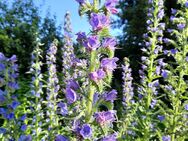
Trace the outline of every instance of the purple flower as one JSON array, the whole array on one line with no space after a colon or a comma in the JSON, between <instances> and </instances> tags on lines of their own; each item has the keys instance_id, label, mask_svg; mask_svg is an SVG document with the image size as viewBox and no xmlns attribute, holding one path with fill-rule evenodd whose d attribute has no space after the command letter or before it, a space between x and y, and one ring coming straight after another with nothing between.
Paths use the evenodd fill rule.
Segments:
<instances>
[{"instance_id":1,"label":"purple flower","mask_svg":"<svg viewBox=\"0 0 188 141\"><path fill-rule=\"evenodd\" d=\"M156 104L157 104L157 100L153 99L150 105L152 109L153 109Z\"/></svg>"},{"instance_id":2,"label":"purple flower","mask_svg":"<svg viewBox=\"0 0 188 141\"><path fill-rule=\"evenodd\" d=\"M105 93L103 96L103 97L105 101L109 101L113 102L117 97L117 91L115 90L110 91L109 93Z\"/></svg>"},{"instance_id":3,"label":"purple flower","mask_svg":"<svg viewBox=\"0 0 188 141\"><path fill-rule=\"evenodd\" d=\"M111 50L114 50L115 48L116 42L117 41L113 38L108 37L104 39L102 46Z\"/></svg>"},{"instance_id":4,"label":"purple flower","mask_svg":"<svg viewBox=\"0 0 188 141\"><path fill-rule=\"evenodd\" d=\"M168 32L171 33L173 32L173 29L167 29Z\"/></svg>"},{"instance_id":5,"label":"purple flower","mask_svg":"<svg viewBox=\"0 0 188 141\"><path fill-rule=\"evenodd\" d=\"M179 51L176 49L172 49L170 50L173 55L174 55Z\"/></svg>"},{"instance_id":6,"label":"purple flower","mask_svg":"<svg viewBox=\"0 0 188 141\"><path fill-rule=\"evenodd\" d=\"M61 135L57 135L55 139L55 141L69 141L65 136Z\"/></svg>"},{"instance_id":7,"label":"purple flower","mask_svg":"<svg viewBox=\"0 0 188 141\"><path fill-rule=\"evenodd\" d=\"M113 14L116 14L118 12L116 8L115 7L118 2L118 0L106 0L105 5L106 9Z\"/></svg>"},{"instance_id":8,"label":"purple flower","mask_svg":"<svg viewBox=\"0 0 188 141\"><path fill-rule=\"evenodd\" d=\"M157 118L161 121L163 121L165 118L165 116L163 115L158 115Z\"/></svg>"},{"instance_id":9,"label":"purple flower","mask_svg":"<svg viewBox=\"0 0 188 141\"><path fill-rule=\"evenodd\" d=\"M170 19L170 21L174 22L176 19L176 17L175 16L171 16Z\"/></svg>"},{"instance_id":10,"label":"purple flower","mask_svg":"<svg viewBox=\"0 0 188 141\"><path fill-rule=\"evenodd\" d=\"M87 37L85 32L79 32L75 35L77 35L77 39L76 40L81 43L83 42L83 39L84 41Z\"/></svg>"},{"instance_id":11,"label":"purple flower","mask_svg":"<svg viewBox=\"0 0 188 141\"><path fill-rule=\"evenodd\" d=\"M153 0L148 0L148 3L151 4L153 3Z\"/></svg>"},{"instance_id":12,"label":"purple flower","mask_svg":"<svg viewBox=\"0 0 188 141\"><path fill-rule=\"evenodd\" d=\"M188 63L188 57L187 55L186 60Z\"/></svg>"},{"instance_id":13,"label":"purple flower","mask_svg":"<svg viewBox=\"0 0 188 141\"><path fill-rule=\"evenodd\" d=\"M160 28L163 30L165 29L165 25L167 24L164 23L159 23ZM161 38L162 38L162 37L161 36Z\"/></svg>"},{"instance_id":14,"label":"purple flower","mask_svg":"<svg viewBox=\"0 0 188 141\"><path fill-rule=\"evenodd\" d=\"M17 140L20 141L32 141L32 139L31 135L21 135L19 139Z\"/></svg>"},{"instance_id":15,"label":"purple flower","mask_svg":"<svg viewBox=\"0 0 188 141\"><path fill-rule=\"evenodd\" d=\"M145 44L148 48L151 44L151 42L145 42Z\"/></svg>"},{"instance_id":16,"label":"purple flower","mask_svg":"<svg viewBox=\"0 0 188 141\"><path fill-rule=\"evenodd\" d=\"M157 75L160 75L161 70L161 66L156 66L156 71L155 71Z\"/></svg>"},{"instance_id":17,"label":"purple flower","mask_svg":"<svg viewBox=\"0 0 188 141\"><path fill-rule=\"evenodd\" d=\"M0 108L0 114L6 114L7 110L4 108Z\"/></svg>"},{"instance_id":18,"label":"purple flower","mask_svg":"<svg viewBox=\"0 0 188 141\"><path fill-rule=\"evenodd\" d=\"M10 113L8 114L4 114L4 118L5 118L9 120L13 119L15 117L14 113Z\"/></svg>"},{"instance_id":19,"label":"purple flower","mask_svg":"<svg viewBox=\"0 0 188 141\"><path fill-rule=\"evenodd\" d=\"M119 60L117 57L113 57L115 58L103 58L101 61L101 66L104 70L104 71L108 72L109 70L110 72L114 70L117 66L116 62Z\"/></svg>"},{"instance_id":20,"label":"purple flower","mask_svg":"<svg viewBox=\"0 0 188 141\"><path fill-rule=\"evenodd\" d=\"M164 1L163 0L159 0L158 2L158 6L163 6L164 5Z\"/></svg>"},{"instance_id":21,"label":"purple flower","mask_svg":"<svg viewBox=\"0 0 188 141\"><path fill-rule=\"evenodd\" d=\"M78 90L80 88L79 84L75 81L73 80L69 80L67 87L69 87L74 90Z\"/></svg>"},{"instance_id":22,"label":"purple flower","mask_svg":"<svg viewBox=\"0 0 188 141\"><path fill-rule=\"evenodd\" d=\"M165 65L166 67L166 63L164 63L163 59L159 59L158 61L159 65L164 67Z\"/></svg>"},{"instance_id":23,"label":"purple flower","mask_svg":"<svg viewBox=\"0 0 188 141\"><path fill-rule=\"evenodd\" d=\"M158 14L158 18L161 19L164 17L164 9L160 9L160 10Z\"/></svg>"},{"instance_id":24,"label":"purple flower","mask_svg":"<svg viewBox=\"0 0 188 141\"><path fill-rule=\"evenodd\" d=\"M26 118L27 117L25 113L20 119L22 121L24 121Z\"/></svg>"},{"instance_id":25,"label":"purple flower","mask_svg":"<svg viewBox=\"0 0 188 141\"><path fill-rule=\"evenodd\" d=\"M188 112L188 104L185 105L185 110L187 110Z\"/></svg>"},{"instance_id":26,"label":"purple flower","mask_svg":"<svg viewBox=\"0 0 188 141\"><path fill-rule=\"evenodd\" d=\"M6 58L2 52L0 52L0 61L4 61Z\"/></svg>"},{"instance_id":27,"label":"purple flower","mask_svg":"<svg viewBox=\"0 0 188 141\"><path fill-rule=\"evenodd\" d=\"M13 101L11 105L12 108L14 109L18 108L16 107L19 106L21 104L17 101Z\"/></svg>"},{"instance_id":28,"label":"purple flower","mask_svg":"<svg viewBox=\"0 0 188 141\"><path fill-rule=\"evenodd\" d=\"M83 0L76 0L78 3L82 5L83 4L87 1Z\"/></svg>"},{"instance_id":29,"label":"purple flower","mask_svg":"<svg viewBox=\"0 0 188 141\"><path fill-rule=\"evenodd\" d=\"M168 135L166 136L162 136L162 140L165 141L171 141L171 137Z\"/></svg>"},{"instance_id":30,"label":"purple flower","mask_svg":"<svg viewBox=\"0 0 188 141\"><path fill-rule=\"evenodd\" d=\"M84 139L87 139L91 137L92 135L92 129L89 124L84 124L81 129L80 132L80 133Z\"/></svg>"},{"instance_id":31,"label":"purple flower","mask_svg":"<svg viewBox=\"0 0 188 141\"><path fill-rule=\"evenodd\" d=\"M166 70L162 70L162 74L161 74L164 79L166 79L168 76L168 72Z\"/></svg>"},{"instance_id":32,"label":"purple flower","mask_svg":"<svg viewBox=\"0 0 188 141\"><path fill-rule=\"evenodd\" d=\"M146 22L148 25L152 24L152 21L151 20L147 20Z\"/></svg>"},{"instance_id":33,"label":"purple flower","mask_svg":"<svg viewBox=\"0 0 188 141\"><path fill-rule=\"evenodd\" d=\"M15 63L17 60L17 59L16 55L13 55L12 57L7 60L11 62L11 63Z\"/></svg>"},{"instance_id":34,"label":"purple flower","mask_svg":"<svg viewBox=\"0 0 188 141\"><path fill-rule=\"evenodd\" d=\"M9 81L8 86L10 89L15 90L19 88L18 83L14 82L10 82Z\"/></svg>"},{"instance_id":35,"label":"purple flower","mask_svg":"<svg viewBox=\"0 0 188 141\"><path fill-rule=\"evenodd\" d=\"M60 112L63 116L68 114L68 109L66 104L62 102L60 102L59 104L58 102L58 107L60 107Z\"/></svg>"},{"instance_id":36,"label":"purple flower","mask_svg":"<svg viewBox=\"0 0 188 141\"><path fill-rule=\"evenodd\" d=\"M0 134L2 134L6 133L6 129L1 127L0 128Z\"/></svg>"},{"instance_id":37,"label":"purple flower","mask_svg":"<svg viewBox=\"0 0 188 141\"><path fill-rule=\"evenodd\" d=\"M0 94L0 103L6 102L4 101L6 100L5 96L4 96Z\"/></svg>"},{"instance_id":38,"label":"purple flower","mask_svg":"<svg viewBox=\"0 0 188 141\"><path fill-rule=\"evenodd\" d=\"M171 12L172 14L176 14L177 12L177 10L172 8L171 7Z\"/></svg>"},{"instance_id":39,"label":"purple flower","mask_svg":"<svg viewBox=\"0 0 188 141\"><path fill-rule=\"evenodd\" d=\"M177 24L177 28L180 30L183 30L184 29L186 25L183 23L179 23L181 24Z\"/></svg>"},{"instance_id":40,"label":"purple flower","mask_svg":"<svg viewBox=\"0 0 188 141\"><path fill-rule=\"evenodd\" d=\"M27 129L27 125L25 124L21 126L21 130L24 131Z\"/></svg>"},{"instance_id":41,"label":"purple flower","mask_svg":"<svg viewBox=\"0 0 188 141\"><path fill-rule=\"evenodd\" d=\"M99 41L98 36L92 36L88 37L83 43L83 46L86 47L87 50L90 51L95 50L100 46L100 42Z\"/></svg>"},{"instance_id":42,"label":"purple flower","mask_svg":"<svg viewBox=\"0 0 188 141\"><path fill-rule=\"evenodd\" d=\"M167 55L169 51L167 50L165 50L163 51L164 55Z\"/></svg>"},{"instance_id":43,"label":"purple flower","mask_svg":"<svg viewBox=\"0 0 188 141\"><path fill-rule=\"evenodd\" d=\"M101 80L105 77L105 72L101 69L98 70L94 72L92 72L89 74L89 78L94 81L97 82Z\"/></svg>"},{"instance_id":44,"label":"purple flower","mask_svg":"<svg viewBox=\"0 0 188 141\"><path fill-rule=\"evenodd\" d=\"M1 63L0 64L0 71L4 71L5 69L5 65Z\"/></svg>"},{"instance_id":45,"label":"purple flower","mask_svg":"<svg viewBox=\"0 0 188 141\"><path fill-rule=\"evenodd\" d=\"M116 137L117 139L117 134L115 133L113 134L112 134L102 138L102 141L117 141Z\"/></svg>"},{"instance_id":46,"label":"purple flower","mask_svg":"<svg viewBox=\"0 0 188 141\"><path fill-rule=\"evenodd\" d=\"M115 116L116 112L112 110L108 110L110 111L104 111L95 113L95 115L94 116L96 120L100 125L104 125L104 124L113 122L115 120Z\"/></svg>"},{"instance_id":47,"label":"purple flower","mask_svg":"<svg viewBox=\"0 0 188 141\"><path fill-rule=\"evenodd\" d=\"M72 127L73 131L77 134L80 134L81 127L80 126L80 120L76 119L74 119L72 123Z\"/></svg>"},{"instance_id":48,"label":"purple flower","mask_svg":"<svg viewBox=\"0 0 188 141\"><path fill-rule=\"evenodd\" d=\"M185 7L188 8L188 1L186 2L185 3Z\"/></svg>"},{"instance_id":49,"label":"purple flower","mask_svg":"<svg viewBox=\"0 0 188 141\"><path fill-rule=\"evenodd\" d=\"M0 102L4 102L6 99L4 95L6 95L6 91L2 91L0 88Z\"/></svg>"},{"instance_id":50,"label":"purple flower","mask_svg":"<svg viewBox=\"0 0 188 141\"><path fill-rule=\"evenodd\" d=\"M90 23L91 27L92 25L93 30L100 30L105 27L109 26L110 22L109 18L103 14L99 14L93 13L91 14Z\"/></svg>"},{"instance_id":51,"label":"purple flower","mask_svg":"<svg viewBox=\"0 0 188 141\"><path fill-rule=\"evenodd\" d=\"M168 38L165 38L163 39L164 43L168 44L170 41Z\"/></svg>"},{"instance_id":52,"label":"purple flower","mask_svg":"<svg viewBox=\"0 0 188 141\"><path fill-rule=\"evenodd\" d=\"M68 103L72 104L73 103L77 100L77 95L75 91L70 88L66 88L66 94L65 95L68 102Z\"/></svg>"}]
</instances>

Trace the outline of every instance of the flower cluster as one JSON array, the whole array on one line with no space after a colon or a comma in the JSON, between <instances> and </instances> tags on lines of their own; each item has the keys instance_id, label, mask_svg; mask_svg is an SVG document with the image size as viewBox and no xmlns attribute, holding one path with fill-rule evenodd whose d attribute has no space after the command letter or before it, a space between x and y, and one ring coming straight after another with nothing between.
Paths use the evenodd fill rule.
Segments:
<instances>
[{"instance_id":1,"label":"flower cluster","mask_svg":"<svg viewBox=\"0 0 188 141\"><path fill-rule=\"evenodd\" d=\"M43 82L43 76L41 72L41 68L43 64L41 61L42 57L42 51L40 48L40 43L37 43L37 44L31 55L31 65L30 72L32 75L32 82L30 88L31 86L31 96L33 97L35 104L36 105L32 106L34 115L33 116L31 129L32 131L33 139L38 140L38 139L40 135L41 130L42 132L42 128L41 126L43 123L44 116L44 112L42 110L42 101L44 100L43 97L43 85L42 80ZM26 139L29 137L25 136L22 136L22 139ZM42 124L37 124L40 122ZM31 105L33 104L31 103L30 103ZM26 114L25 117L26 119Z\"/></svg>"},{"instance_id":2,"label":"flower cluster","mask_svg":"<svg viewBox=\"0 0 188 141\"><path fill-rule=\"evenodd\" d=\"M18 100L16 92L18 90L19 86L17 81L18 73L18 65L16 64L17 60L16 55L14 55L11 57L10 58L6 58L3 53L0 52L0 117L4 120L4 124L3 125L0 129L1 129L1 131L6 138L11 140L13 139L17 139L19 136L19 132L18 132L23 126L21 123L18 125L15 124L19 121L17 113L18 112L17 110L20 104L20 103Z\"/></svg>"},{"instance_id":3,"label":"flower cluster","mask_svg":"<svg viewBox=\"0 0 188 141\"><path fill-rule=\"evenodd\" d=\"M56 113L57 109L57 97L59 89L60 88L58 82L59 84L59 81L56 72L56 67L55 62L56 64L56 58L55 56L57 52L57 43L55 40L50 46L47 52L47 57L46 55L47 60L48 72L47 89L47 98L46 98L48 103L47 106L48 112L47 110L47 115L49 118L49 132L50 139L53 134L57 134L54 131L54 130L58 125L58 118Z\"/></svg>"},{"instance_id":4,"label":"flower cluster","mask_svg":"<svg viewBox=\"0 0 188 141\"><path fill-rule=\"evenodd\" d=\"M72 31L71 27L70 14L68 11L65 15L64 30L64 44L62 48L61 47L62 53L62 62L63 76L64 74L63 79L67 81L71 78L71 76L70 71L73 64L74 63L72 63L75 58L73 45L72 36Z\"/></svg>"},{"instance_id":5,"label":"flower cluster","mask_svg":"<svg viewBox=\"0 0 188 141\"><path fill-rule=\"evenodd\" d=\"M117 68L117 64L118 58L114 57L114 53L115 47L117 43L115 38L111 37L109 33L110 21L110 14L113 14L117 12L115 6L118 1L116 0L109 0L105 2L103 7L104 9L100 12L98 12L99 8L99 4L97 0L94 0L92 4L85 1L76 1L80 3L81 10L87 7L89 11L80 11L80 13L84 13L88 14L89 18L89 22L92 28L92 35L86 35L86 33L82 32L77 33L77 40L80 45L83 46L86 51L88 58L88 76L89 80L88 85L86 85L87 92L86 101L87 99L85 110L85 121L81 121L85 126L85 123L90 124L95 121L99 124L93 127L91 126L93 132L95 132L99 127L103 126L110 131L108 126L113 127L112 124L116 119L116 112L112 109L114 100L117 98L117 90L112 90L108 92L102 93L105 89L105 84L110 85L113 71ZM100 135L95 135L95 139L96 138L103 140L111 139L115 140L116 136L110 136L105 137ZM99 107L103 105L109 110L105 111L99 111ZM86 137L81 133L79 133L82 138ZM94 136L92 135L88 138L92 139ZM106 55L106 58L101 56ZM100 92L100 95L96 94ZM110 135L113 132L109 132ZM89 130L86 131L89 132Z\"/></svg>"}]
</instances>

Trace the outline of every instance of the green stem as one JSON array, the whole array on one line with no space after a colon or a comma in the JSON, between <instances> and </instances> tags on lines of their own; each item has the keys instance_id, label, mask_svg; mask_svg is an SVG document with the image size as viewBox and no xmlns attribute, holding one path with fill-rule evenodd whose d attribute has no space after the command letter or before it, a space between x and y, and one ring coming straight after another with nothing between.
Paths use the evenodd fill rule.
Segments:
<instances>
[{"instance_id":1,"label":"green stem","mask_svg":"<svg viewBox=\"0 0 188 141\"><path fill-rule=\"evenodd\" d=\"M92 108L93 100L93 96L95 92L95 86L93 85L91 80L89 80L89 92L87 104L86 119L87 122L89 122L92 115ZM90 60L90 66L89 71L90 73L94 71L95 71L95 67L96 61L95 63L96 58L95 60L96 56L96 51L92 51L91 53Z\"/></svg>"}]
</instances>

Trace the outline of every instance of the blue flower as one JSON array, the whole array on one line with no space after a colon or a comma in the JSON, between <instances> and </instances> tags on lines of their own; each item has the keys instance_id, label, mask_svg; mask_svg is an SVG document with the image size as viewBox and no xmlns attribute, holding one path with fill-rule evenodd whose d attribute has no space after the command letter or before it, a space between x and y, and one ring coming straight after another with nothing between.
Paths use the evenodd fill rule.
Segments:
<instances>
[{"instance_id":1,"label":"blue flower","mask_svg":"<svg viewBox=\"0 0 188 141\"><path fill-rule=\"evenodd\" d=\"M1 63L0 64L0 71L4 71L5 69L5 65Z\"/></svg>"},{"instance_id":2,"label":"blue flower","mask_svg":"<svg viewBox=\"0 0 188 141\"><path fill-rule=\"evenodd\" d=\"M72 89L70 88L66 88L66 94L65 95L68 102L68 103L72 104L73 103L77 100L77 96L76 92Z\"/></svg>"},{"instance_id":3,"label":"blue flower","mask_svg":"<svg viewBox=\"0 0 188 141\"><path fill-rule=\"evenodd\" d=\"M89 74L89 78L94 81L97 82L101 80L105 77L105 72L101 69L98 70L94 72L92 72Z\"/></svg>"},{"instance_id":4,"label":"blue flower","mask_svg":"<svg viewBox=\"0 0 188 141\"><path fill-rule=\"evenodd\" d=\"M20 119L22 121L24 121L26 118L27 117L25 113Z\"/></svg>"},{"instance_id":5,"label":"blue flower","mask_svg":"<svg viewBox=\"0 0 188 141\"><path fill-rule=\"evenodd\" d=\"M162 115L158 115L157 118L161 121L163 121L165 118L166 117Z\"/></svg>"},{"instance_id":6,"label":"blue flower","mask_svg":"<svg viewBox=\"0 0 188 141\"><path fill-rule=\"evenodd\" d=\"M152 109L153 108L155 108L153 107L157 104L157 100L153 99L150 105Z\"/></svg>"},{"instance_id":7,"label":"blue flower","mask_svg":"<svg viewBox=\"0 0 188 141\"><path fill-rule=\"evenodd\" d=\"M2 52L0 52L0 61L4 61L6 58Z\"/></svg>"},{"instance_id":8,"label":"blue flower","mask_svg":"<svg viewBox=\"0 0 188 141\"><path fill-rule=\"evenodd\" d=\"M71 80L68 81L67 87L69 87L74 90L78 90L80 88L79 84L75 81L71 79Z\"/></svg>"},{"instance_id":9,"label":"blue flower","mask_svg":"<svg viewBox=\"0 0 188 141\"><path fill-rule=\"evenodd\" d=\"M166 79L168 76L168 72L166 70L162 70L162 74L161 74L164 79Z\"/></svg>"},{"instance_id":10,"label":"blue flower","mask_svg":"<svg viewBox=\"0 0 188 141\"><path fill-rule=\"evenodd\" d=\"M32 141L32 139L31 135L21 135L19 139L17 140L20 141Z\"/></svg>"},{"instance_id":11,"label":"blue flower","mask_svg":"<svg viewBox=\"0 0 188 141\"><path fill-rule=\"evenodd\" d=\"M104 111L95 113L94 118L95 116L96 121L101 125L105 125L104 124L113 122L115 119L116 112L112 110L108 110L110 111Z\"/></svg>"},{"instance_id":12,"label":"blue flower","mask_svg":"<svg viewBox=\"0 0 188 141\"><path fill-rule=\"evenodd\" d=\"M68 114L68 112L67 105L65 103L61 102L59 104L58 102L58 107L60 107L60 112L63 116Z\"/></svg>"},{"instance_id":13,"label":"blue flower","mask_svg":"<svg viewBox=\"0 0 188 141\"><path fill-rule=\"evenodd\" d=\"M55 139L55 141L69 141L65 136L61 135L57 135Z\"/></svg>"},{"instance_id":14,"label":"blue flower","mask_svg":"<svg viewBox=\"0 0 188 141\"><path fill-rule=\"evenodd\" d=\"M176 14L177 12L177 10L172 8L171 7L171 12L172 14Z\"/></svg>"},{"instance_id":15,"label":"blue flower","mask_svg":"<svg viewBox=\"0 0 188 141\"><path fill-rule=\"evenodd\" d=\"M117 97L117 91L113 89L113 90L109 92L104 94L103 97L105 101L109 101L113 102Z\"/></svg>"},{"instance_id":16,"label":"blue flower","mask_svg":"<svg viewBox=\"0 0 188 141\"><path fill-rule=\"evenodd\" d=\"M117 57L113 57L115 58L103 58L101 61L101 66L103 69L103 70L107 72L110 71L110 72L114 70L117 66L116 62L119 60Z\"/></svg>"},{"instance_id":17,"label":"blue flower","mask_svg":"<svg viewBox=\"0 0 188 141\"><path fill-rule=\"evenodd\" d=\"M81 129L80 132L80 133L84 139L87 139L91 137L92 135L92 129L89 124L84 124Z\"/></svg>"},{"instance_id":18,"label":"blue flower","mask_svg":"<svg viewBox=\"0 0 188 141\"><path fill-rule=\"evenodd\" d=\"M183 23L179 23L181 24L177 24L177 28L180 30L183 30L184 29L186 25Z\"/></svg>"},{"instance_id":19,"label":"blue flower","mask_svg":"<svg viewBox=\"0 0 188 141\"><path fill-rule=\"evenodd\" d=\"M167 136L163 136L162 139L164 141L171 141L171 138L168 134Z\"/></svg>"},{"instance_id":20,"label":"blue flower","mask_svg":"<svg viewBox=\"0 0 188 141\"><path fill-rule=\"evenodd\" d=\"M185 110L187 110L188 112L188 104L185 105Z\"/></svg>"},{"instance_id":21,"label":"blue flower","mask_svg":"<svg viewBox=\"0 0 188 141\"><path fill-rule=\"evenodd\" d=\"M4 117L9 120L13 119L15 117L14 113L8 113L10 114L5 114Z\"/></svg>"},{"instance_id":22,"label":"blue flower","mask_svg":"<svg viewBox=\"0 0 188 141\"><path fill-rule=\"evenodd\" d=\"M21 130L24 131L27 129L27 125L25 124L21 126Z\"/></svg>"},{"instance_id":23,"label":"blue flower","mask_svg":"<svg viewBox=\"0 0 188 141\"><path fill-rule=\"evenodd\" d=\"M117 134L115 133L110 135L109 135L105 137L103 137L102 141L117 141L116 137L117 139Z\"/></svg>"},{"instance_id":24,"label":"blue flower","mask_svg":"<svg viewBox=\"0 0 188 141\"><path fill-rule=\"evenodd\" d=\"M78 3L82 5L83 4L87 1L83 0L76 0Z\"/></svg>"},{"instance_id":25,"label":"blue flower","mask_svg":"<svg viewBox=\"0 0 188 141\"><path fill-rule=\"evenodd\" d=\"M83 42L83 46L86 47L87 50L90 51L96 50L100 45L99 39L98 36L90 36Z\"/></svg>"},{"instance_id":26,"label":"blue flower","mask_svg":"<svg viewBox=\"0 0 188 141\"><path fill-rule=\"evenodd\" d=\"M110 21L108 17L103 14L99 14L93 13L92 12L90 20L90 24L93 28L93 30L100 30L105 27L108 27L110 23Z\"/></svg>"},{"instance_id":27,"label":"blue flower","mask_svg":"<svg viewBox=\"0 0 188 141\"><path fill-rule=\"evenodd\" d=\"M19 106L21 104L17 101L13 101L11 105L12 108L14 109L18 108L16 107Z\"/></svg>"},{"instance_id":28,"label":"blue flower","mask_svg":"<svg viewBox=\"0 0 188 141\"><path fill-rule=\"evenodd\" d=\"M0 128L0 134L2 134L6 133L6 129L1 127Z\"/></svg>"},{"instance_id":29,"label":"blue flower","mask_svg":"<svg viewBox=\"0 0 188 141\"><path fill-rule=\"evenodd\" d=\"M185 7L188 8L188 0L185 4Z\"/></svg>"},{"instance_id":30,"label":"blue flower","mask_svg":"<svg viewBox=\"0 0 188 141\"><path fill-rule=\"evenodd\" d=\"M116 4L118 3L118 0L106 0L105 5L106 9L113 14L116 14L118 12L116 8Z\"/></svg>"}]
</instances>

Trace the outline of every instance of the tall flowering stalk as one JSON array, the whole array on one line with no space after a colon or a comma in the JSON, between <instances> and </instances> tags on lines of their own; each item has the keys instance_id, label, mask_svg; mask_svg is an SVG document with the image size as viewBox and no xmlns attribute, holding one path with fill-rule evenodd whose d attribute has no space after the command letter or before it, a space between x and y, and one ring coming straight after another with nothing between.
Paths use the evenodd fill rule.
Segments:
<instances>
[{"instance_id":1,"label":"tall flowering stalk","mask_svg":"<svg viewBox=\"0 0 188 141\"><path fill-rule=\"evenodd\" d=\"M166 38L164 40L167 45L172 45L174 49L166 50L165 49L165 54L170 57L173 62L168 62L168 65L166 65L163 71L163 77L166 84L162 86L163 89L166 95L165 98L166 98L168 102L172 107L169 110L165 103L163 103L163 105L162 109L165 111L164 114L165 119L164 120L166 132L162 133L164 139L167 138L167 139L172 141L179 140L185 140L187 136L188 128L187 129L188 121L188 116L187 118L188 112L188 92L187 94L188 85L187 81L185 77L188 73L188 61L187 57L188 51L188 44L187 40L188 34L188 2L185 0L178 0L177 2L180 6L180 10L172 9L171 10L171 14L170 20L173 26L173 29L167 29L171 36L170 39Z\"/></svg>"},{"instance_id":2,"label":"tall flowering stalk","mask_svg":"<svg viewBox=\"0 0 188 141\"><path fill-rule=\"evenodd\" d=\"M16 140L19 138L19 134L20 128L21 125L17 124L18 120L19 122L18 115L17 107L21 104L18 102L17 95L14 93L19 89L17 80L18 74L18 66L16 63L17 59L15 55L14 55L10 58L6 58L3 53L0 53L0 116L2 120L3 118L3 123L2 127L0 127L2 135L1 133L0 137L3 141L8 140Z\"/></svg>"},{"instance_id":3,"label":"tall flowering stalk","mask_svg":"<svg viewBox=\"0 0 188 141\"><path fill-rule=\"evenodd\" d=\"M57 108L57 97L59 89L59 83L56 72L56 61L57 45L57 41L55 40L50 46L47 52L47 57L46 55L48 71L47 89L47 114L48 118L47 118L49 134L48 136L50 140L53 140L55 135L57 134L58 123Z\"/></svg>"},{"instance_id":4,"label":"tall flowering stalk","mask_svg":"<svg viewBox=\"0 0 188 141\"><path fill-rule=\"evenodd\" d=\"M64 21L65 19L64 24L64 44L62 48L62 55L63 53L62 57L63 63L62 61L63 73L63 79L66 81L70 80L72 77L71 70L73 63L74 58L75 58L73 45L72 36L71 22L70 17L70 13L68 12L65 14Z\"/></svg>"},{"instance_id":5,"label":"tall flowering stalk","mask_svg":"<svg viewBox=\"0 0 188 141\"><path fill-rule=\"evenodd\" d=\"M162 0L148 0L149 7L148 10L148 14L147 27L148 33L144 34L146 48L141 49L143 50L144 56L140 59L142 59L142 69L139 71L141 79L141 86L139 86L138 90L140 101L140 105L138 109L142 116L138 118L137 126L140 128L139 131L143 139L147 140L156 134L155 130L155 124L153 124L153 119L154 119L156 115L152 114L156 107L158 100L159 95L158 94L159 82L158 78L160 77L161 72L161 68L164 64L162 60L163 59L159 59L159 56L162 51L163 47L162 44L163 38L163 31L165 28L165 23L160 22L164 16L164 1Z\"/></svg>"},{"instance_id":6,"label":"tall flowering stalk","mask_svg":"<svg viewBox=\"0 0 188 141\"><path fill-rule=\"evenodd\" d=\"M88 1L81 1L77 0L80 5L80 14L87 14L89 18L89 22L92 28L91 34L87 36L84 32L79 32L77 35L77 40L80 44L80 45L84 47L87 55L88 61L88 70L85 70L88 72L89 82L86 88L85 93L82 94L86 100L86 105L82 105L85 107L85 113L84 120L82 120L83 123L87 123L88 129L87 127L88 135L80 130L81 138L92 140L93 139L98 139L105 140L112 139L116 140L117 134L110 134L113 133L111 129L113 127L112 124L116 119L116 111L113 110L113 101L116 99L117 95L116 89L109 92L104 92L105 88L110 85L113 71L117 66L116 62L118 61L118 58L114 57L114 53L116 42L116 40L111 36L109 32L110 22L110 17L111 13L116 13L115 4L119 1L115 0L109 0L105 1L104 5L101 9L99 6L99 0L93 0L93 3L89 3ZM109 110L105 111L100 111L99 109L102 104ZM102 135L98 134L94 135L91 133L97 131L95 130L99 130L103 133ZM94 121L98 122L96 126L91 126Z\"/></svg>"},{"instance_id":7,"label":"tall flowering stalk","mask_svg":"<svg viewBox=\"0 0 188 141\"><path fill-rule=\"evenodd\" d=\"M132 75L132 71L130 67L129 60L128 58L124 58L124 64L122 66L123 71L122 74L123 83L122 88L123 86L123 100L122 105L123 103L122 112L122 116L119 127L120 129L121 136L120 136L122 140L129 139L127 138L131 139L131 137L129 137L131 132L134 132L130 129L129 129L135 121L134 122L133 116L135 115L137 107L138 104L136 104L133 97L134 97L134 94L132 80L133 80Z\"/></svg>"},{"instance_id":8,"label":"tall flowering stalk","mask_svg":"<svg viewBox=\"0 0 188 141\"><path fill-rule=\"evenodd\" d=\"M41 140L41 134L43 129L42 128L42 124L44 124L43 119L44 121L44 112L42 108L43 95L43 76L41 72L41 68L43 64L41 61L42 57L42 51L40 48L40 43L37 43L36 47L35 48L32 53L31 58L32 62L31 63L30 73L32 74L31 93L35 100L33 102L33 111L32 127L31 127L33 134L32 132L33 139L37 141Z\"/></svg>"}]
</instances>

